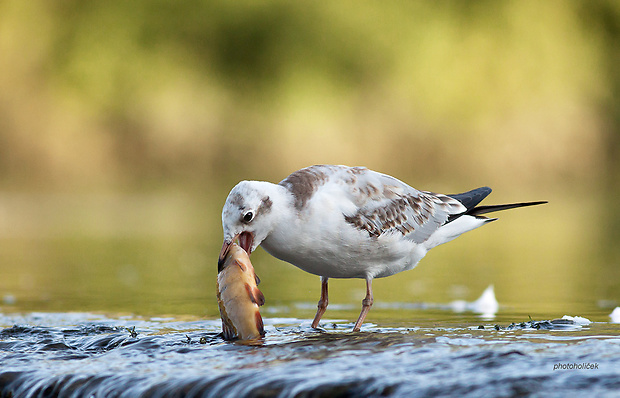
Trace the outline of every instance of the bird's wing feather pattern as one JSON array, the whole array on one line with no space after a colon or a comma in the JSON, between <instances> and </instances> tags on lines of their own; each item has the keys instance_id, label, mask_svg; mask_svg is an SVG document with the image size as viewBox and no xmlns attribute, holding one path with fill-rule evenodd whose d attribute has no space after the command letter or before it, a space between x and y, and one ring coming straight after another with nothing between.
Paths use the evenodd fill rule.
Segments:
<instances>
[{"instance_id":1,"label":"bird's wing feather pattern","mask_svg":"<svg viewBox=\"0 0 620 398\"><path fill-rule=\"evenodd\" d=\"M376 237L391 233L401 233L405 238L421 244L440 227L445 223L450 215L464 212L466 208L458 201L448 196L414 189L396 178L360 167L343 167L336 169L330 169L332 173L330 180L338 182L353 205L343 211L344 219L356 228L367 231L370 236Z\"/></svg>"}]
</instances>

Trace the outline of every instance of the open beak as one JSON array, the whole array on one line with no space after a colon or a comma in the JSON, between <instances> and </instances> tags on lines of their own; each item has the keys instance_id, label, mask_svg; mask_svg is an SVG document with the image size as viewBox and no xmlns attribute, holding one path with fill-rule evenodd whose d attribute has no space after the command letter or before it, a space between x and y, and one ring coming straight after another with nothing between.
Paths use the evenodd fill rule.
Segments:
<instances>
[{"instance_id":1,"label":"open beak","mask_svg":"<svg viewBox=\"0 0 620 398\"><path fill-rule=\"evenodd\" d=\"M251 254L252 247L253 245L253 241L254 237L252 233L245 231L243 232L236 237L238 237L239 245L247 252L248 256Z\"/></svg>"},{"instance_id":2,"label":"open beak","mask_svg":"<svg viewBox=\"0 0 620 398\"><path fill-rule=\"evenodd\" d=\"M253 243L253 234L249 232L245 231L235 236L232 240L224 240L219 256L218 261L218 268L222 266L225 260L231 245L236 240L238 240L239 245L250 255Z\"/></svg>"},{"instance_id":3,"label":"open beak","mask_svg":"<svg viewBox=\"0 0 620 398\"><path fill-rule=\"evenodd\" d=\"M223 245L220 252L218 260L218 273L224 263L229 250L231 245L234 241L228 241L224 240Z\"/></svg>"}]
</instances>

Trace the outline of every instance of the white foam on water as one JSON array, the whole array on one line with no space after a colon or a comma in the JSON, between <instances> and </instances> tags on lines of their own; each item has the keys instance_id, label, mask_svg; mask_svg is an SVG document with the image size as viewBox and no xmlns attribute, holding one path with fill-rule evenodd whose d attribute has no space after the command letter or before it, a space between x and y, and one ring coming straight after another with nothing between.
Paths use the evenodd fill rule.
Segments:
<instances>
[{"instance_id":1,"label":"white foam on water","mask_svg":"<svg viewBox=\"0 0 620 398\"><path fill-rule=\"evenodd\" d=\"M499 308L499 304L495 296L493 285L489 285L484 291L478 299L472 302L467 302L463 300L457 300L450 303L450 307L453 311L458 312L471 311L482 315L486 317L493 317L497 312Z\"/></svg>"},{"instance_id":2,"label":"white foam on water","mask_svg":"<svg viewBox=\"0 0 620 398\"><path fill-rule=\"evenodd\" d=\"M583 317L577 316L572 316L564 315L562 318L562 319L571 320L577 324L582 326L584 325L588 325L592 323L593 322L588 319Z\"/></svg>"},{"instance_id":3,"label":"white foam on water","mask_svg":"<svg viewBox=\"0 0 620 398\"><path fill-rule=\"evenodd\" d=\"M616 307L609 316L611 318L611 322L614 323L620 323L620 307Z\"/></svg>"}]
</instances>

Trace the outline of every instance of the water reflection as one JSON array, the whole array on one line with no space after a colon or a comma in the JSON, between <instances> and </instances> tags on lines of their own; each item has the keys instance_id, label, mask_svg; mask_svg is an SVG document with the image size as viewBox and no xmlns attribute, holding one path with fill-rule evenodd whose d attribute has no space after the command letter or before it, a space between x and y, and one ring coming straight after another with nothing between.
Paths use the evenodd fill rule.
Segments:
<instances>
[{"instance_id":1,"label":"water reflection","mask_svg":"<svg viewBox=\"0 0 620 398\"><path fill-rule=\"evenodd\" d=\"M220 210L222 191L209 196L170 193L156 198L117 195L96 198L44 196L1 197L0 275L0 311L97 311L159 316L184 314L217 319L219 315L215 298L215 260L221 244ZM392 303L401 303L405 306L420 303L472 303L488 285L494 285L497 299L503 308L534 316L552 313L577 314L611 312L620 302L619 290L613 288L617 271L605 253L615 250L598 245L606 231L599 229L597 198L581 198L578 204L550 196L551 204L521 214L503 213L500 220L435 249L414 270L374 281L375 307L371 310L368 321L375 323L405 315L397 315L404 308L389 308ZM267 299L265 310L271 316L310 317L314 311L320 292L320 279L273 258L260 249L252 255L252 261L262 281L261 288ZM332 318L355 319L364 294L364 283L360 280L333 280L327 316Z\"/></svg>"}]
</instances>

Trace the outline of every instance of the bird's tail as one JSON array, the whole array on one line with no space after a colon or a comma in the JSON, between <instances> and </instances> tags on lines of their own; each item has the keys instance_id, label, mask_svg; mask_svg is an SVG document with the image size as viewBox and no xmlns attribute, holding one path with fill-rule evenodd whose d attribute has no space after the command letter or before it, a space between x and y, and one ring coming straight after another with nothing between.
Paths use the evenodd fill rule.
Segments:
<instances>
[{"instance_id":1,"label":"bird's tail","mask_svg":"<svg viewBox=\"0 0 620 398\"><path fill-rule=\"evenodd\" d=\"M516 203L497 205L491 205L477 206L467 210L463 215L479 216L488 213L498 211L506 210L515 208L524 207L543 204L548 203L547 201L534 201L532 202L526 202Z\"/></svg>"},{"instance_id":2,"label":"bird's tail","mask_svg":"<svg viewBox=\"0 0 620 398\"><path fill-rule=\"evenodd\" d=\"M426 250L429 250L436 246L450 241L464 233L472 230L497 219L495 218L488 218L482 215L488 213L498 211L547 203L547 201L524 202L507 204L476 206L486 196L491 192L489 188L483 187L463 194L453 195L449 195L461 202L468 209L464 212L450 215L446 223L441 226L425 243ZM461 217L466 215L472 217Z\"/></svg>"},{"instance_id":3,"label":"bird's tail","mask_svg":"<svg viewBox=\"0 0 620 398\"><path fill-rule=\"evenodd\" d=\"M462 213L450 215L447 222L451 222L464 215L469 215L481 219L492 220L480 215L492 212L516 208L536 205L548 203L547 201L541 201L525 202L496 205L488 205L478 206L478 204L492 192L491 188L487 187L481 187L464 193L447 195L457 200L466 208L466 211Z\"/></svg>"}]
</instances>

